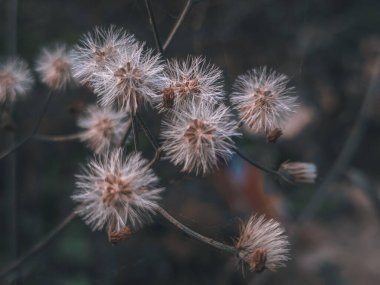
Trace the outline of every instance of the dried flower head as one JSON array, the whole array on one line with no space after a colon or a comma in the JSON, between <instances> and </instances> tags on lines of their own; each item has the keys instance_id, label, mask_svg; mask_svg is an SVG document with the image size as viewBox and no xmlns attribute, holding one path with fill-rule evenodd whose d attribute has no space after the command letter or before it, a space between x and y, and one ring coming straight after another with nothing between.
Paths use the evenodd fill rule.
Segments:
<instances>
[{"instance_id":1,"label":"dried flower head","mask_svg":"<svg viewBox=\"0 0 380 285\"><path fill-rule=\"evenodd\" d=\"M158 179L148 165L148 161L142 158L140 153L133 153L124 158L122 149L115 149L91 160L88 164L84 166L81 174L77 175L77 188L76 192L71 198L82 205L78 208L77 212L93 230L100 230L106 225L110 233L119 231L127 227L135 227L140 226L148 221L157 208L160 197L160 193L163 189L157 187Z\"/></svg>"},{"instance_id":2,"label":"dried flower head","mask_svg":"<svg viewBox=\"0 0 380 285\"><path fill-rule=\"evenodd\" d=\"M277 131L282 128L288 117L294 110L296 106L296 97L291 95L294 89L287 87L289 81L287 77L274 71L268 70L265 66L264 68L254 69L245 74L238 77L234 84L234 91L231 98L232 103L238 111L242 122L246 123L247 126L255 132L265 132L268 136L268 140L276 141L278 136L273 139L273 133L277 128L276 135L281 133Z\"/></svg>"},{"instance_id":3,"label":"dried flower head","mask_svg":"<svg viewBox=\"0 0 380 285\"><path fill-rule=\"evenodd\" d=\"M233 136L239 135L237 128L237 123L233 120L229 109L223 105L217 107L209 103L193 103L187 105L182 109L174 112L172 117L171 115L163 121L163 130L161 135L163 140L162 148L166 153L167 157L176 165L182 165L182 171L190 172L193 171L197 174L201 172L205 174L216 168L218 165L219 160L227 160L232 155L234 147Z\"/></svg>"},{"instance_id":4,"label":"dried flower head","mask_svg":"<svg viewBox=\"0 0 380 285\"><path fill-rule=\"evenodd\" d=\"M289 261L289 244L287 236L284 234L284 230L279 223L273 220L266 220L264 215L260 216L253 215L246 224L241 227L240 236L235 245L235 246L238 251L238 257L249 265L251 271L260 272L267 268L272 271L276 271L277 268L285 266L284 262Z\"/></svg>"},{"instance_id":5,"label":"dried flower head","mask_svg":"<svg viewBox=\"0 0 380 285\"><path fill-rule=\"evenodd\" d=\"M134 44L125 49L115 57L113 59L104 71L95 73L95 80L91 81L95 92L100 96L99 100L101 105L108 106L118 103L118 107L133 114L137 112L142 103L151 102L152 98L162 85L164 79L163 70L159 54L154 54L152 50L144 50L144 44Z\"/></svg>"},{"instance_id":6,"label":"dried flower head","mask_svg":"<svg viewBox=\"0 0 380 285\"><path fill-rule=\"evenodd\" d=\"M316 165L312 163L296 162L291 162L285 161L287 162L282 163L279 169L279 172L287 178L287 180L291 181L293 183L315 183L317 176L317 169Z\"/></svg>"},{"instance_id":7,"label":"dried flower head","mask_svg":"<svg viewBox=\"0 0 380 285\"><path fill-rule=\"evenodd\" d=\"M164 87L158 95L154 96L154 103L160 112L173 109L180 108L185 104L193 101L194 99L215 102L219 100L224 96L223 85L222 72L219 68L212 64L208 63L204 57L193 57L189 56L186 60L179 60L175 59L168 62L166 68L166 81Z\"/></svg>"},{"instance_id":8,"label":"dried flower head","mask_svg":"<svg viewBox=\"0 0 380 285\"><path fill-rule=\"evenodd\" d=\"M84 114L78 119L78 126L84 130L81 140L85 142L93 150L98 154L107 150L111 147L119 144L124 134L128 122L126 113L121 111L115 111L110 108L101 108L96 105L89 106Z\"/></svg>"},{"instance_id":9,"label":"dried flower head","mask_svg":"<svg viewBox=\"0 0 380 285\"><path fill-rule=\"evenodd\" d=\"M0 65L0 102L7 102L11 103L15 101L19 97L23 96L30 91L34 81L31 73L26 63L19 59L11 59Z\"/></svg>"},{"instance_id":10,"label":"dried flower head","mask_svg":"<svg viewBox=\"0 0 380 285\"><path fill-rule=\"evenodd\" d=\"M73 76L83 84L87 84L93 80L94 73L100 72L105 70L109 62L119 55L122 50L127 48L135 43L134 37L126 33L123 29L112 26L108 28L102 28L96 27L93 32L88 33L84 35L79 44L74 49L71 54L73 65Z\"/></svg>"},{"instance_id":11,"label":"dried flower head","mask_svg":"<svg viewBox=\"0 0 380 285\"><path fill-rule=\"evenodd\" d=\"M69 56L66 46L62 45L58 45L52 49L43 49L41 54L38 59L37 64L36 70L39 72L42 82L46 84L50 88L54 90L64 89L72 80L71 67L71 59Z\"/></svg>"}]
</instances>

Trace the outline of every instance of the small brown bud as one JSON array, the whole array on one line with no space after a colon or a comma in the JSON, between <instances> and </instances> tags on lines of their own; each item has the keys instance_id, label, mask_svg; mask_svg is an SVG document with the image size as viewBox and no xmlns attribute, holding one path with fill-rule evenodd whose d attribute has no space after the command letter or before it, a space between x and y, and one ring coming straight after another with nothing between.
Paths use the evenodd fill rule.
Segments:
<instances>
[{"instance_id":1,"label":"small brown bud","mask_svg":"<svg viewBox=\"0 0 380 285\"><path fill-rule=\"evenodd\" d=\"M174 105L175 93L172 87L168 87L163 90L163 106L166 108L173 108Z\"/></svg>"},{"instance_id":2,"label":"small brown bud","mask_svg":"<svg viewBox=\"0 0 380 285\"><path fill-rule=\"evenodd\" d=\"M276 128L272 130L267 132L267 142L272 143L276 143L276 142L278 139L283 133L281 129L280 128Z\"/></svg>"},{"instance_id":3,"label":"small brown bud","mask_svg":"<svg viewBox=\"0 0 380 285\"><path fill-rule=\"evenodd\" d=\"M122 241L127 239L132 233L129 227L125 227L118 231L110 231L108 232L108 236L109 242L113 243L111 244L116 244Z\"/></svg>"}]
</instances>

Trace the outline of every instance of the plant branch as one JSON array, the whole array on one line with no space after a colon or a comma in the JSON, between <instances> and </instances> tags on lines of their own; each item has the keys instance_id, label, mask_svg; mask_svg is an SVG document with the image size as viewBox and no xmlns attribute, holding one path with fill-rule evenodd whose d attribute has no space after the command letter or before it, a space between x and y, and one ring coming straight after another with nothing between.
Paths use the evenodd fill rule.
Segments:
<instances>
[{"instance_id":1,"label":"plant branch","mask_svg":"<svg viewBox=\"0 0 380 285\"><path fill-rule=\"evenodd\" d=\"M163 46L163 51L165 51L167 49L171 42L178 29L184 20L192 5L193 1L194 0L187 0L187 1L180 15L168 36Z\"/></svg>"},{"instance_id":2,"label":"plant branch","mask_svg":"<svg viewBox=\"0 0 380 285\"><path fill-rule=\"evenodd\" d=\"M184 232L191 237L196 239L213 247L227 252L233 254L237 254L237 250L233 247L204 236L194 231L181 223L172 216L165 210L161 207L158 207L158 211L161 215L163 217L175 226Z\"/></svg>"},{"instance_id":3,"label":"plant branch","mask_svg":"<svg viewBox=\"0 0 380 285\"><path fill-rule=\"evenodd\" d=\"M6 157L11 154L17 150L21 147L33 137L36 133L44 116L45 115L48 108L49 103L51 100L53 94L50 90L47 97L47 98L43 107L43 109L33 130L31 134L30 134L15 145L8 150L0 154L0 160Z\"/></svg>"},{"instance_id":4,"label":"plant branch","mask_svg":"<svg viewBox=\"0 0 380 285\"><path fill-rule=\"evenodd\" d=\"M48 234L28 251L23 255L6 267L1 270L0 273L0 278L2 278L10 273L16 269L29 259L39 252L44 248L67 226L73 221L76 216L76 215L75 211L73 211L59 224Z\"/></svg>"},{"instance_id":5,"label":"plant branch","mask_svg":"<svg viewBox=\"0 0 380 285\"><path fill-rule=\"evenodd\" d=\"M157 48L160 53L163 53L164 50L163 49L159 34L153 11L152 4L150 0L145 0L145 4L147 8L150 24L152 28Z\"/></svg>"},{"instance_id":6,"label":"plant branch","mask_svg":"<svg viewBox=\"0 0 380 285\"><path fill-rule=\"evenodd\" d=\"M379 58L375 64L376 69L373 75L364 99L360 110L358 114L353 127L348 137L331 169L326 177L302 212L298 219L298 222L303 223L313 218L325 199L329 186L347 168L361 142L366 131L367 121L374 106L374 100L378 94L380 89L379 82L379 77L380 61Z\"/></svg>"},{"instance_id":7,"label":"plant branch","mask_svg":"<svg viewBox=\"0 0 380 285\"><path fill-rule=\"evenodd\" d=\"M52 142L57 142L70 141L78 139L80 139L84 134L82 131L81 133L77 133L64 135L49 135L37 134L33 136L33 139L41 141Z\"/></svg>"}]
</instances>

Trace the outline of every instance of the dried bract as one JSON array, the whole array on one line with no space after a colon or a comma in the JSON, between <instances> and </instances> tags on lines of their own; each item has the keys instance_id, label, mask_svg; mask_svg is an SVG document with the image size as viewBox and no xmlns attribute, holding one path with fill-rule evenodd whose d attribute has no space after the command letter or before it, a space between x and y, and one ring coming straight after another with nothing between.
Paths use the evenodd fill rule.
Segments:
<instances>
[{"instance_id":1,"label":"dried bract","mask_svg":"<svg viewBox=\"0 0 380 285\"><path fill-rule=\"evenodd\" d=\"M111 147L119 144L124 134L127 124L128 125L126 112L116 111L110 108L101 108L93 104L92 106L88 107L84 114L78 119L78 126L84 130L81 140L85 142L94 152L99 153L103 152L111 148Z\"/></svg>"},{"instance_id":2,"label":"dried bract","mask_svg":"<svg viewBox=\"0 0 380 285\"><path fill-rule=\"evenodd\" d=\"M173 116L169 116L163 123L162 137L163 141L162 147L167 157L176 165L182 165L182 171L189 172L194 171L196 174L201 173L205 174L218 167L219 160L226 160L232 155L234 147L233 136L239 135L237 128L237 123L233 120L229 109L223 105L217 107L209 103L196 103L194 102L185 106L185 108L174 112Z\"/></svg>"},{"instance_id":3,"label":"dried bract","mask_svg":"<svg viewBox=\"0 0 380 285\"><path fill-rule=\"evenodd\" d=\"M122 50L126 49L135 43L134 37L126 33L123 29L111 26L108 28L102 28L96 27L93 32L84 35L80 42L71 53L71 56L73 64L73 74L75 78L83 84L89 84L94 79L93 77L94 73L100 72L106 70L107 64L117 56L119 55Z\"/></svg>"},{"instance_id":4,"label":"dried bract","mask_svg":"<svg viewBox=\"0 0 380 285\"><path fill-rule=\"evenodd\" d=\"M290 179L287 179L294 183L315 183L315 182L317 178L317 169L316 165L312 163L296 162L291 162L285 161L287 162L282 163L279 169L280 174L284 175L286 177Z\"/></svg>"},{"instance_id":5,"label":"dried bract","mask_svg":"<svg viewBox=\"0 0 380 285\"><path fill-rule=\"evenodd\" d=\"M19 97L23 96L30 91L34 81L31 73L26 63L19 59L11 59L0 65L0 103L5 102L12 103Z\"/></svg>"},{"instance_id":6,"label":"dried bract","mask_svg":"<svg viewBox=\"0 0 380 285\"><path fill-rule=\"evenodd\" d=\"M124 158L122 149L115 149L91 160L88 164L84 166L81 174L77 175L77 188L76 192L72 197L74 201L80 204L78 208L77 212L93 230L101 230L106 224L109 233L115 233L119 232L123 229L132 227L134 228L142 225L150 220L152 214L156 211L162 188L157 187L158 179L153 172L148 166L148 161L142 158L140 153L134 153Z\"/></svg>"},{"instance_id":7,"label":"dried bract","mask_svg":"<svg viewBox=\"0 0 380 285\"><path fill-rule=\"evenodd\" d=\"M189 56L186 60L178 60L176 59L168 61L165 71L166 77L166 81L164 87L158 95L154 96L154 102L156 107L160 112L173 109L174 108L181 108L185 104L190 103L194 100L203 101L215 102L222 99L224 95L222 73L220 69L214 65L206 62L208 61L203 57L193 57Z\"/></svg>"},{"instance_id":8,"label":"dried bract","mask_svg":"<svg viewBox=\"0 0 380 285\"><path fill-rule=\"evenodd\" d=\"M235 245L235 246L238 251L238 257L244 261L249 265L251 271L260 272L267 268L272 271L285 266L285 262L289 260L289 244L287 236L284 234L284 230L279 223L273 220L266 220L263 214L262 216L256 216L256 215L251 217L247 223L241 227L240 236Z\"/></svg>"},{"instance_id":9,"label":"dried bract","mask_svg":"<svg viewBox=\"0 0 380 285\"><path fill-rule=\"evenodd\" d=\"M239 113L242 122L255 132L263 132L268 134L268 140L271 139L273 130L277 129L281 130L288 117L296 109L296 97L291 95L293 91L293 87L286 87L289 81L287 77L274 71L268 70L265 66L264 68L254 69L243 75L240 75L236 80L233 87L234 91L231 98L232 103Z\"/></svg>"},{"instance_id":10,"label":"dried bract","mask_svg":"<svg viewBox=\"0 0 380 285\"><path fill-rule=\"evenodd\" d=\"M44 49L39 57L37 62L37 66L36 70L39 72L42 82L46 84L50 88L54 90L64 89L72 80L71 67L72 69L71 61L66 46L62 45L58 45L52 49Z\"/></svg>"}]
</instances>

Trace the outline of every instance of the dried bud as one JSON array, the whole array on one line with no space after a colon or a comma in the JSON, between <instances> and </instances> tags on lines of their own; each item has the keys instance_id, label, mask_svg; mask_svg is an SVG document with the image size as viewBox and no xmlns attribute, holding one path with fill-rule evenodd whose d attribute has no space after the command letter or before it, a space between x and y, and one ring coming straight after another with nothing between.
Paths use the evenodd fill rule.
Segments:
<instances>
[{"instance_id":1,"label":"dried bud","mask_svg":"<svg viewBox=\"0 0 380 285\"><path fill-rule=\"evenodd\" d=\"M235 245L235 246L238 251L238 257L246 262L249 266L251 271L258 272L268 269L275 272L277 268L285 266L284 262L289 260L289 244L288 239L279 223L273 220L265 220L265 216L255 216L257 215L251 217L247 223L241 227L240 236Z\"/></svg>"},{"instance_id":2,"label":"dried bud","mask_svg":"<svg viewBox=\"0 0 380 285\"><path fill-rule=\"evenodd\" d=\"M243 75L239 76L234 84L234 92L232 93L231 100L233 104L238 111L241 119L252 131L257 132L267 133L278 128L282 128L288 117L294 110L297 105L295 96L291 96L293 88L287 88L288 80L287 76L278 73L274 71L269 70L266 67L258 69L254 69Z\"/></svg>"},{"instance_id":3,"label":"dried bud","mask_svg":"<svg viewBox=\"0 0 380 285\"><path fill-rule=\"evenodd\" d=\"M111 244L116 244L127 239L131 236L132 232L130 228L129 227L125 227L120 230L116 231L109 230L108 232L108 236L109 242L113 243Z\"/></svg>"},{"instance_id":4,"label":"dried bud","mask_svg":"<svg viewBox=\"0 0 380 285\"><path fill-rule=\"evenodd\" d=\"M287 162L282 163L278 171L290 181L293 183L315 183L317 176L317 169L316 165L312 163L296 162L291 162L285 161Z\"/></svg>"},{"instance_id":5,"label":"dried bud","mask_svg":"<svg viewBox=\"0 0 380 285\"><path fill-rule=\"evenodd\" d=\"M32 75L27 65L24 61L17 59L11 59L4 63L5 64L0 64L0 103L5 102L13 103L18 97L22 97L28 92L29 92L33 84L33 80Z\"/></svg>"},{"instance_id":6,"label":"dried bud","mask_svg":"<svg viewBox=\"0 0 380 285\"><path fill-rule=\"evenodd\" d=\"M57 45L54 49L48 50L49 49L44 49L37 62L37 67L36 69L39 73L42 81L50 88L54 90L64 89L72 81L71 68L71 61L66 48L63 44L62 46Z\"/></svg>"},{"instance_id":7,"label":"dried bud","mask_svg":"<svg viewBox=\"0 0 380 285\"><path fill-rule=\"evenodd\" d=\"M276 128L268 132L267 133L267 141L270 143L276 143L276 142L280 136L282 136L283 133L281 129L280 128Z\"/></svg>"}]
</instances>

